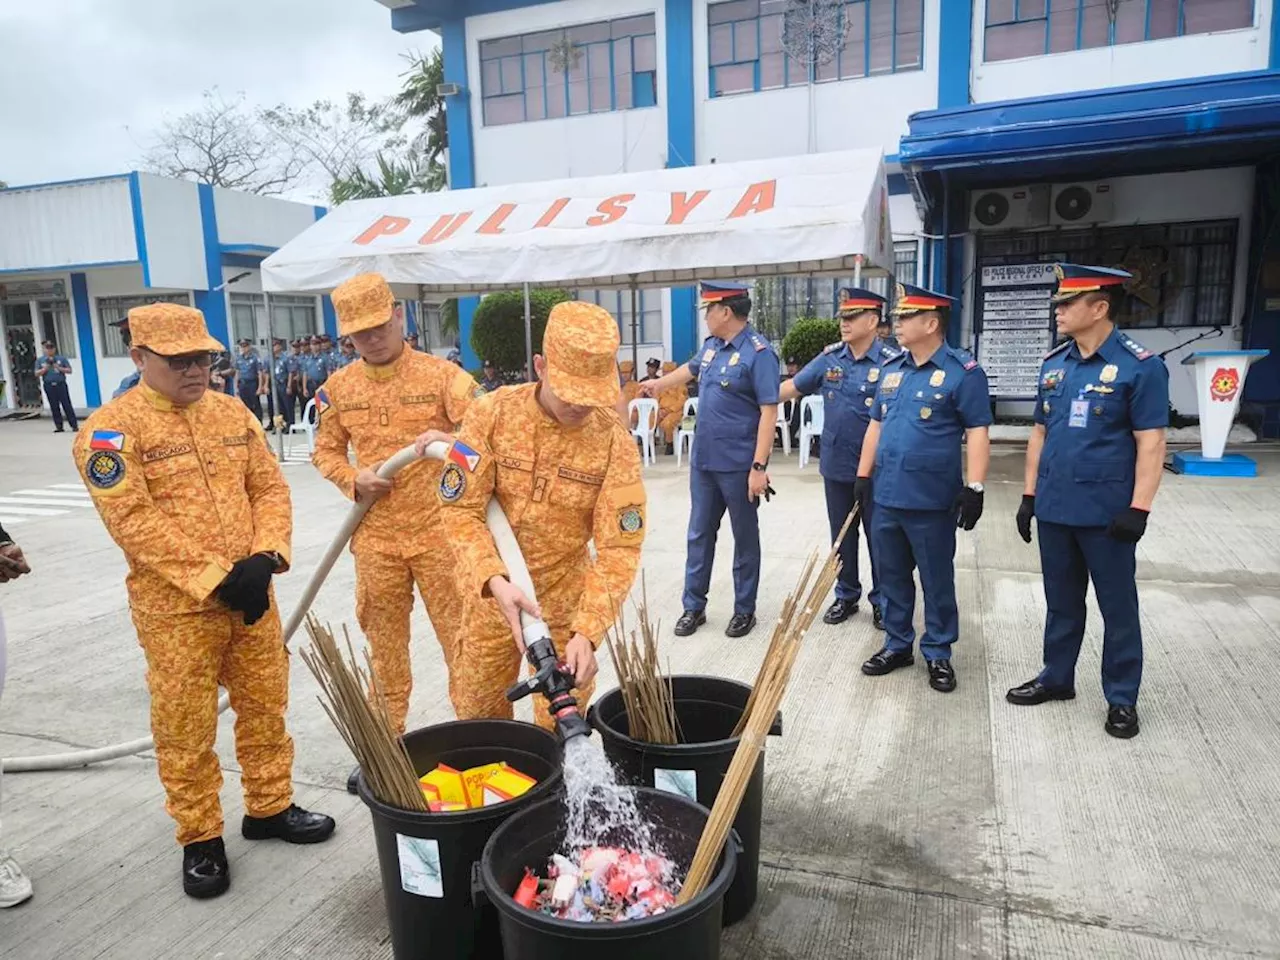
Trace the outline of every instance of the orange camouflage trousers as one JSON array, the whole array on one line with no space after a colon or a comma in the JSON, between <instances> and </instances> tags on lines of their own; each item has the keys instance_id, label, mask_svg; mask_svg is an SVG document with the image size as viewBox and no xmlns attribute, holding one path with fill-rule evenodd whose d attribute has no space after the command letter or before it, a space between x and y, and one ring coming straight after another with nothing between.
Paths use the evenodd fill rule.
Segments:
<instances>
[{"instance_id":1,"label":"orange camouflage trousers","mask_svg":"<svg viewBox=\"0 0 1280 960\"><path fill-rule=\"evenodd\" d=\"M451 678L450 696L458 719L512 719L514 706L506 699L505 692L518 678L523 658L515 643L509 626L493 599L467 599L463 624L464 632ZM562 659L572 634L569 625L583 592L584 580L583 573L572 573L559 579L545 578L554 584L545 587L536 580L537 600L551 632L554 647ZM535 724L549 730L554 730L554 722L548 713L546 698L536 693L532 695ZM584 717L595 688L594 679L586 688L574 690L575 696Z\"/></svg>"},{"instance_id":2,"label":"orange camouflage trousers","mask_svg":"<svg viewBox=\"0 0 1280 960\"><path fill-rule=\"evenodd\" d=\"M400 733L405 732L412 684L410 653L410 619L414 602L413 589L416 584L442 649L452 697L456 651L459 640L462 603L456 584L454 555L445 543L437 543L430 551L408 558L366 549L355 552L357 620L369 644L374 667L386 698L391 719Z\"/></svg>"},{"instance_id":3,"label":"orange camouflage trousers","mask_svg":"<svg viewBox=\"0 0 1280 960\"><path fill-rule=\"evenodd\" d=\"M292 801L292 769L294 746L285 724L288 695L288 660L274 599L266 615L253 626L244 626L242 614L216 611L182 614L131 613L148 664L147 681L151 699L151 720L160 778L167 794L166 810L177 823L177 842L183 846L223 835L223 822L219 793L223 780L215 747L219 683L227 689L236 718L234 729L236 756L240 765L246 814L266 818L287 809Z\"/></svg>"}]
</instances>

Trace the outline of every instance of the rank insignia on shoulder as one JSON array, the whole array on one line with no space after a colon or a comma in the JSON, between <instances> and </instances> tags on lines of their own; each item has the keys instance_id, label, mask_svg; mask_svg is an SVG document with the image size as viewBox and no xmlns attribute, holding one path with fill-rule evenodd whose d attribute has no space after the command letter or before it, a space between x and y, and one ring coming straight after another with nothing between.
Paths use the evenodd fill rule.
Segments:
<instances>
[{"instance_id":1,"label":"rank insignia on shoulder","mask_svg":"<svg viewBox=\"0 0 1280 960\"><path fill-rule=\"evenodd\" d=\"M978 366L978 361L972 354L966 351L958 350L954 352L960 361L964 370L968 371Z\"/></svg>"},{"instance_id":2,"label":"rank insignia on shoulder","mask_svg":"<svg viewBox=\"0 0 1280 960\"><path fill-rule=\"evenodd\" d=\"M896 358L902 352L886 344L881 344L881 353L883 358L887 359Z\"/></svg>"},{"instance_id":3,"label":"rank insignia on shoulder","mask_svg":"<svg viewBox=\"0 0 1280 960\"><path fill-rule=\"evenodd\" d=\"M462 469L457 463L447 462L441 476L439 487L439 496L442 501L448 503L456 502L465 493L466 479Z\"/></svg>"},{"instance_id":4,"label":"rank insignia on shoulder","mask_svg":"<svg viewBox=\"0 0 1280 960\"><path fill-rule=\"evenodd\" d=\"M755 350L758 352L765 350L768 344L760 337L754 334L750 339Z\"/></svg>"},{"instance_id":5,"label":"rank insignia on shoulder","mask_svg":"<svg viewBox=\"0 0 1280 960\"><path fill-rule=\"evenodd\" d=\"M1068 338L1048 351L1044 356L1045 360L1068 348L1073 341L1069 338Z\"/></svg>"},{"instance_id":6,"label":"rank insignia on shoulder","mask_svg":"<svg viewBox=\"0 0 1280 960\"><path fill-rule=\"evenodd\" d=\"M838 351L843 345L843 341L838 341L838 342L830 344L823 348L823 354L829 354Z\"/></svg>"},{"instance_id":7,"label":"rank insignia on shoulder","mask_svg":"<svg viewBox=\"0 0 1280 960\"><path fill-rule=\"evenodd\" d=\"M1150 358L1153 354L1149 350L1139 343L1126 335L1122 334L1120 337L1121 344L1139 360L1144 360Z\"/></svg>"},{"instance_id":8,"label":"rank insignia on shoulder","mask_svg":"<svg viewBox=\"0 0 1280 960\"><path fill-rule=\"evenodd\" d=\"M99 450L91 453L86 462L85 472L88 482L94 487L100 490L107 490L115 487L124 479L126 472L124 459L119 453L109 450Z\"/></svg>"}]
</instances>

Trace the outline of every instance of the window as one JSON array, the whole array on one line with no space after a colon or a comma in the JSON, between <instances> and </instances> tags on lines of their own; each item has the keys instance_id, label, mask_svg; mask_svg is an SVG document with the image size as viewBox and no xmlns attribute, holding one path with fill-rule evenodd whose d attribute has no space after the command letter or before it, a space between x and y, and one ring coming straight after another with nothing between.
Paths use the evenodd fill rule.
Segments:
<instances>
[{"instance_id":1,"label":"window","mask_svg":"<svg viewBox=\"0 0 1280 960\"><path fill-rule=\"evenodd\" d=\"M708 6L710 90L713 97L829 81L859 78L922 67L923 28L923 0L831 0L825 5L836 20L834 27L839 45L830 61L809 65L810 57L796 58L786 52L786 12L793 0L735 0Z\"/></svg>"},{"instance_id":2,"label":"window","mask_svg":"<svg viewBox=\"0 0 1280 960\"><path fill-rule=\"evenodd\" d=\"M58 354L74 360L77 356L77 340L68 303L64 301L45 301L39 303L42 333L41 340L48 339L54 342Z\"/></svg>"},{"instance_id":3,"label":"window","mask_svg":"<svg viewBox=\"0 0 1280 960\"><path fill-rule=\"evenodd\" d=\"M486 126L655 106L657 65L655 15L648 14L543 32L483 41L479 44L483 117Z\"/></svg>"},{"instance_id":4,"label":"window","mask_svg":"<svg viewBox=\"0 0 1280 960\"><path fill-rule=\"evenodd\" d=\"M586 290L577 292L576 299L600 305L616 318L619 324L622 343L628 345L632 344L632 295L630 290ZM640 290L637 294L640 315L638 319L640 337L638 343L643 344L663 344L663 324L661 292L656 290Z\"/></svg>"},{"instance_id":5,"label":"window","mask_svg":"<svg viewBox=\"0 0 1280 960\"><path fill-rule=\"evenodd\" d=\"M987 0L984 60L995 61L1219 31L1253 27L1255 0L1077 0Z\"/></svg>"},{"instance_id":6,"label":"window","mask_svg":"<svg viewBox=\"0 0 1280 960\"><path fill-rule=\"evenodd\" d=\"M1138 279L1126 286L1130 293L1128 313L1120 317L1121 326L1144 327L1230 326L1232 319L1232 305L1237 247L1238 221L1220 221L1147 225L1000 235L978 234L978 267L1017 263L1062 261L1119 266L1132 271Z\"/></svg>"},{"instance_id":7,"label":"window","mask_svg":"<svg viewBox=\"0 0 1280 960\"><path fill-rule=\"evenodd\" d=\"M315 299L310 297L272 295L271 300L272 307L273 335L288 341L304 336L310 336L317 332ZM231 320L231 338L234 344L244 337L258 344L266 344L268 336L263 294L231 293L230 298Z\"/></svg>"},{"instance_id":8,"label":"window","mask_svg":"<svg viewBox=\"0 0 1280 960\"><path fill-rule=\"evenodd\" d=\"M103 347L103 357L127 357L129 352L117 327L110 326L110 324L125 318L129 310L138 307L160 302L190 306L190 296L184 292L175 294L152 294L144 296L126 297L106 297L97 299L97 313L100 341Z\"/></svg>"}]
</instances>

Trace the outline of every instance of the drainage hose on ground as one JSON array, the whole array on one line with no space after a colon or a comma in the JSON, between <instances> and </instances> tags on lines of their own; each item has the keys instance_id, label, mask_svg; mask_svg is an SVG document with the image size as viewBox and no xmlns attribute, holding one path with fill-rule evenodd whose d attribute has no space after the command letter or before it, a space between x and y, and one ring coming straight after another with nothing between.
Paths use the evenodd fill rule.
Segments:
<instances>
[{"instance_id":1,"label":"drainage hose on ground","mask_svg":"<svg viewBox=\"0 0 1280 960\"><path fill-rule=\"evenodd\" d=\"M155 742L150 737L104 747L40 756L7 758L0 761L4 773L14 773L73 769L134 755L152 750ZM309 581L297 606L283 627L283 640L287 644L301 624L335 563L369 508L369 504L355 503ZM528 597L537 602L531 579L509 522L495 496L489 502L486 520L499 554L507 568L510 581ZM377 472L381 478L390 479L420 458L412 445L400 451L384 462ZM550 634L547 626L522 611L521 618L526 644ZM438 441L428 445L424 458L445 459L449 444ZM222 713L229 707L229 696L224 690L218 699L218 712Z\"/></svg>"}]
</instances>

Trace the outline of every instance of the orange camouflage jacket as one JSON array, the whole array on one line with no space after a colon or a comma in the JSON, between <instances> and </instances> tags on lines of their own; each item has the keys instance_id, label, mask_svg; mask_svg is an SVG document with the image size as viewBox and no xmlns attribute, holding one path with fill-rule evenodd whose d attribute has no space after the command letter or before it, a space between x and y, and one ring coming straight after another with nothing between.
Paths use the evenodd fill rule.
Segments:
<instances>
[{"instance_id":1,"label":"orange camouflage jacket","mask_svg":"<svg viewBox=\"0 0 1280 960\"><path fill-rule=\"evenodd\" d=\"M130 570L126 583L132 609L148 613L186 613L210 610L221 606L212 595L237 560L258 552L277 552L289 564L292 524L291 494L259 423L240 399L210 390L197 402L180 408L142 383L94 412L80 429L73 446L75 462L110 535L124 551Z\"/></svg>"}]
</instances>

